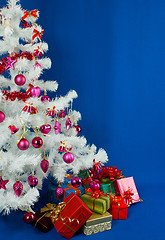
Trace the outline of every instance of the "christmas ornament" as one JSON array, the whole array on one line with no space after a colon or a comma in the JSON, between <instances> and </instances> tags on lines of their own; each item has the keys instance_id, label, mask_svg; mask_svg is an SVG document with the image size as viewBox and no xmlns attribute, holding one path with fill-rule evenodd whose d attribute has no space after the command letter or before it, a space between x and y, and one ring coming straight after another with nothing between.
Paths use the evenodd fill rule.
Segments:
<instances>
[{"instance_id":1,"label":"christmas ornament","mask_svg":"<svg viewBox=\"0 0 165 240\"><path fill-rule=\"evenodd\" d=\"M11 125L7 128L10 128L11 132L12 135L16 133L19 129L18 127L17 129L15 125Z\"/></svg>"},{"instance_id":2,"label":"christmas ornament","mask_svg":"<svg viewBox=\"0 0 165 240\"><path fill-rule=\"evenodd\" d=\"M60 111L60 118L65 118L65 109L61 110Z\"/></svg>"},{"instance_id":3,"label":"christmas ornament","mask_svg":"<svg viewBox=\"0 0 165 240\"><path fill-rule=\"evenodd\" d=\"M81 130L80 126L76 125L77 126L74 126L76 130L77 134L80 134Z\"/></svg>"},{"instance_id":4,"label":"christmas ornament","mask_svg":"<svg viewBox=\"0 0 165 240\"><path fill-rule=\"evenodd\" d=\"M48 111L46 115L53 117L56 115L54 114L56 114L60 115L59 114L55 109L55 105L52 109L48 108Z\"/></svg>"},{"instance_id":5,"label":"christmas ornament","mask_svg":"<svg viewBox=\"0 0 165 240\"><path fill-rule=\"evenodd\" d=\"M21 194L23 190L23 184L18 180L14 183L13 187L15 194L19 197Z\"/></svg>"},{"instance_id":6,"label":"christmas ornament","mask_svg":"<svg viewBox=\"0 0 165 240\"><path fill-rule=\"evenodd\" d=\"M5 90L2 91L3 95L7 96L6 97L6 100L10 100L9 99L12 101L16 100L16 99L24 101L28 100L26 99L30 97L30 95L22 92L18 92L16 91L12 92Z\"/></svg>"},{"instance_id":7,"label":"christmas ornament","mask_svg":"<svg viewBox=\"0 0 165 240\"><path fill-rule=\"evenodd\" d=\"M34 66L34 69L40 68L41 69L42 68L40 64L37 62L36 62Z\"/></svg>"},{"instance_id":8,"label":"christmas ornament","mask_svg":"<svg viewBox=\"0 0 165 240\"><path fill-rule=\"evenodd\" d=\"M25 84L26 80L25 76L21 74L20 74L16 76L15 79L15 83L19 86L21 86Z\"/></svg>"},{"instance_id":9,"label":"christmas ornament","mask_svg":"<svg viewBox=\"0 0 165 240\"><path fill-rule=\"evenodd\" d=\"M24 214L24 220L26 223L30 223L34 221L35 217L35 216L32 212L28 212Z\"/></svg>"},{"instance_id":10,"label":"christmas ornament","mask_svg":"<svg viewBox=\"0 0 165 240\"><path fill-rule=\"evenodd\" d=\"M1 110L0 112L0 123L4 121L5 119L5 115Z\"/></svg>"},{"instance_id":11,"label":"christmas ornament","mask_svg":"<svg viewBox=\"0 0 165 240\"><path fill-rule=\"evenodd\" d=\"M33 107L32 104L29 104L25 106L22 110L22 111L29 112L31 114L37 114L38 112L37 108Z\"/></svg>"},{"instance_id":12,"label":"christmas ornament","mask_svg":"<svg viewBox=\"0 0 165 240\"><path fill-rule=\"evenodd\" d=\"M61 125L57 120L55 123L54 130L55 128L55 133L56 135L61 132Z\"/></svg>"},{"instance_id":13,"label":"christmas ornament","mask_svg":"<svg viewBox=\"0 0 165 240\"><path fill-rule=\"evenodd\" d=\"M34 41L36 37L37 38L38 37L40 41L42 40L42 36L44 32L44 31L43 29L40 33L37 29L34 29L33 32L32 40Z\"/></svg>"},{"instance_id":14,"label":"christmas ornament","mask_svg":"<svg viewBox=\"0 0 165 240\"><path fill-rule=\"evenodd\" d=\"M9 56L8 56L6 61L5 62L6 65L5 70L9 70L7 69L12 68L14 70L15 70L14 65L17 61L15 58L14 60Z\"/></svg>"},{"instance_id":15,"label":"christmas ornament","mask_svg":"<svg viewBox=\"0 0 165 240\"><path fill-rule=\"evenodd\" d=\"M57 187L55 191L55 196L56 194L57 199L59 199L63 196L64 192L63 188L61 187Z\"/></svg>"},{"instance_id":16,"label":"christmas ornament","mask_svg":"<svg viewBox=\"0 0 165 240\"><path fill-rule=\"evenodd\" d=\"M99 177L99 173L102 168L102 165L100 161L96 163L94 158L93 163L93 168L90 170L92 179L94 180Z\"/></svg>"},{"instance_id":17,"label":"christmas ornament","mask_svg":"<svg viewBox=\"0 0 165 240\"><path fill-rule=\"evenodd\" d=\"M21 20L21 24L22 22L21 26L25 28L32 27L32 25L26 21L25 20Z\"/></svg>"},{"instance_id":18,"label":"christmas ornament","mask_svg":"<svg viewBox=\"0 0 165 240\"><path fill-rule=\"evenodd\" d=\"M68 131L71 127L71 121L69 116L66 122L66 128Z\"/></svg>"},{"instance_id":19,"label":"christmas ornament","mask_svg":"<svg viewBox=\"0 0 165 240\"><path fill-rule=\"evenodd\" d=\"M49 101L50 103L51 100L49 96L45 95L41 97L41 101L44 102Z\"/></svg>"},{"instance_id":20,"label":"christmas ornament","mask_svg":"<svg viewBox=\"0 0 165 240\"><path fill-rule=\"evenodd\" d=\"M95 181L91 181L89 184L89 186L92 191L96 191L100 189L100 184L99 183Z\"/></svg>"},{"instance_id":21,"label":"christmas ornament","mask_svg":"<svg viewBox=\"0 0 165 240\"><path fill-rule=\"evenodd\" d=\"M20 150L27 150L29 147L29 141L27 139L23 138L24 139L21 139L17 145Z\"/></svg>"},{"instance_id":22,"label":"christmas ornament","mask_svg":"<svg viewBox=\"0 0 165 240\"><path fill-rule=\"evenodd\" d=\"M30 95L33 97L39 97L40 95L40 93L41 91L39 87L32 87L30 90Z\"/></svg>"},{"instance_id":23,"label":"christmas ornament","mask_svg":"<svg viewBox=\"0 0 165 240\"><path fill-rule=\"evenodd\" d=\"M71 182L72 186L76 188L81 186L82 182L82 181L79 177L75 177L73 178L72 178Z\"/></svg>"},{"instance_id":24,"label":"christmas ornament","mask_svg":"<svg viewBox=\"0 0 165 240\"><path fill-rule=\"evenodd\" d=\"M46 125L42 125L40 128L40 130L44 135L48 134L51 130L51 125L47 124Z\"/></svg>"},{"instance_id":25,"label":"christmas ornament","mask_svg":"<svg viewBox=\"0 0 165 240\"><path fill-rule=\"evenodd\" d=\"M34 49L34 56L38 57L42 56L43 52L43 51L38 45L38 48L36 49Z\"/></svg>"},{"instance_id":26,"label":"christmas ornament","mask_svg":"<svg viewBox=\"0 0 165 240\"><path fill-rule=\"evenodd\" d=\"M34 139L33 137L32 143L33 147L38 148L42 147L43 143L43 140L39 137L35 137Z\"/></svg>"},{"instance_id":27,"label":"christmas ornament","mask_svg":"<svg viewBox=\"0 0 165 240\"><path fill-rule=\"evenodd\" d=\"M2 189L6 190L6 186L5 185L10 181L8 180L4 180L2 179L2 175L0 175L0 189Z\"/></svg>"},{"instance_id":28,"label":"christmas ornament","mask_svg":"<svg viewBox=\"0 0 165 240\"><path fill-rule=\"evenodd\" d=\"M33 174L28 177L28 182L31 187L35 187L38 183L38 180Z\"/></svg>"},{"instance_id":29,"label":"christmas ornament","mask_svg":"<svg viewBox=\"0 0 165 240\"><path fill-rule=\"evenodd\" d=\"M73 162L74 160L74 155L70 152L66 153L63 155L63 158L64 162L68 163L68 164Z\"/></svg>"},{"instance_id":30,"label":"christmas ornament","mask_svg":"<svg viewBox=\"0 0 165 240\"><path fill-rule=\"evenodd\" d=\"M24 20L28 17L33 16L31 17L37 18L37 10L35 9L31 11L24 11L24 16L21 18Z\"/></svg>"},{"instance_id":31,"label":"christmas ornament","mask_svg":"<svg viewBox=\"0 0 165 240\"><path fill-rule=\"evenodd\" d=\"M42 160L40 165L43 172L46 173L49 167L49 163L48 160L44 159Z\"/></svg>"}]
</instances>

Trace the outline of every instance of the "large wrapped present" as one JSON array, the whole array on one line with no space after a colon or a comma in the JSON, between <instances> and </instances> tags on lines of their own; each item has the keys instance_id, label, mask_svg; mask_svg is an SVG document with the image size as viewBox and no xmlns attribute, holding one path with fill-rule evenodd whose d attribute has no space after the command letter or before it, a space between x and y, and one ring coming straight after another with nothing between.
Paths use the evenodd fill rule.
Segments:
<instances>
[{"instance_id":1,"label":"large wrapped present","mask_svg":"<svg viewBox=\"0 0 165 240\"><path fill-rule=\"evenodd\" d=\"M91 235L96 233L101 232L108 230L112 229L111 228L112 216L110 213L107 212L103 214L102 215L97 213L93 213L91 217L87 220L83 227L83 229L82 229L85 235Z\"/></svg>"},{"instance_id":2,"label":"large wrapped present","mask_svg":"<svg viewBox=\"0 0 165 240\"><path fill-rule=\"evenodd\" d=\"M88 170L81 170L78 175L78 177L80 177L82 181L82 183L85 188L89 188L89 184L92 180L91 176L90 175Z\"/></svg>"},{"instance_id":3,"label":"large wrapped present","mask_svg":"<svg viewBox=\"0 0 165 240\"><path fill-rule=\"evenodd\" d=\"M81 198L83 201L88 207L88 208L94 212L102 214L106 212L110 207L110 197L100 191L100 190L93 192L92 191L88 189L87 193L81 196Z\"/></svg>"},{"instance_id":4,"label":"large wrapped present","mask_svg":"<svg viewBox=\"0 0 165 240\"><path fill-rule=\"evenodd\" d=\"M113 196L115 197L111 197L111 201L110 212L112 214L112 218L113 220L118 219L127 219L128 210L128 206L127 205L124 201L124 199L120 196Z\"/></svg>"},{"instance_id":5,"label":"large wrapped present","mask_svg":"<svg viewBox=\"0 0 165 240\"><path fill-rule=\"evenodd\" d=\"M129 178L125 178L118 180L117 181L118 186L120 193L124 200L127 205L134 204L132 203L140 202L140 198L136 188L135 183L133 177L127 177Z\"/></svg>"},{"instance_id":6,"label":"large wrapped present","mask_svg":"<svg viewBox=\"0 0 165 240\"><path fill-rule=\"evenodd\" d=\"M59 233L66 238L69 239L78 231L92 214L92 213L89 209L83 202L80 198L73 193L72 193L66 198L65 202L61 203L57 206L56 210L52 212L50 218L54 225L58 233Z\"/></svg>"},{"instance_id":7,"label":"large wrapped present","mask_svg":"<svg viewBox=\"0 0 165 240\"><path fill-rule=\"evenodd\" d=\"M35 213L35 217L33 222L32 223L36 228L45 233L46 233L51 230L54 226L50 218L51 212L52 214L52 210L56 207L56 205L49 203L44 207L40 209L40 210Z\"/></svg>"},{"instance_id":8,"label":"large wrapped present","mask_svg":"<svg viewBox=\"0 0 165 240\"><path fill-rule=\"evenodd\" d=\"M68 184L66 185L62 185L63 190L64 188L64 192L63 201L65 201L65 200L72 192L78 196L79 197L85 193L85 190L83 186L81 184L81 186L76 188L71 185L72 184Z\"/></svg>"}]
</instances>

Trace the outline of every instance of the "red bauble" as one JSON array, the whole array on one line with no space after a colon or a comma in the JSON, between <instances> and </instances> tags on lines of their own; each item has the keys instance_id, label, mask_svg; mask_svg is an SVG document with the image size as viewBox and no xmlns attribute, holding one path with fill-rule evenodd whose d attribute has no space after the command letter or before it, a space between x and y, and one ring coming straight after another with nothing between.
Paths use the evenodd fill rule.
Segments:
<instances>
[{"instance_id":1,"label":"red bauble","mask_svg":"<svg viewBox=\"0 0 165 240\"><path fill-rule=\"evenodd\" d=\"M68 164L73 162L74 160L74 156L70 151L69 153L65 153L63 156L63 160L67 163L68 163Z\"/></svg>"},{"instance_id":2,"label":"red bauble","mask_svg":"<svg viewBox=\"0 0 165 240\"><path fill-rule=\"evenodd\" d=\"M40 165L43 172L46 173L49 167L49 163L48 160L44 159L42 160Z\"/></svg>"},{"instance_id":3,"label":"red bauble","mask_svg":"<svg viewBox=\"0 0 165 240\"><path fill-rule=\"evenodd\" d=\"M61 110L60 111L60 118L65 118L65 113L66 115L65 109Z\"/></svg>"},{"instance_id":4,"label":"red bauble","mask_svg":"<svg viewBox=\"0 0 165 240\"><path fill-rule=\"evenodd\" d=\"M51 130L51 125L47 124L48 125L43 125L40 127L40 131L44 134L48 134Z\"/></svg>"},{"instance_id":5,"label":"red bauble","mask_svg":"<svg viewBox=\"0 0 165 240\"><path fill-rule=\"evenodd\" d=\"M89 186L92 191L96 191L100 189L100 184L98 182L92 181L89 183Z\"/></svg>"},{"instance_id":6,"label":"red bauble","mask_svg":"<svg viewBox=\"0 0 165 240\"><path fill-rule=\"evenodd\" d=\"M34 221L35 217L35 215L33 213L29 212L28 212L24 214L24 220L26 223L30 223Z\"/></svg>"},{"instance_id":7,"label":"red bauble","mask_svg":"<svg viewBox=\"0 0 165 240\"><path fill-rule=\"evenodd\" d=\"M17 145L20 150L27 150L29 147L29 141L26 139L21 139Z\"/></svg>"},{"instance_id":8,"label":"red bauble","mask_svg":"<svg viewBox=\"0 0 165 240\"><path fill-rule=\"evenodd\" d=\"M35 137L32 141L32 143L33 147L38 148L40 148L43 144L43 140L39 137Z\"/></svg>"},{"instance_id":9,"label":"red bauble","mask_svg":"<svg viewBox=\"0 0 165 240\"><path fill-rule=\"evenodd\" d=\"M49 101L50 103L51 100L49 96L45 95L41 97L41 101L44 102Z\"/></svg>"},{"instance_id":10,"label":"red bauble","mask_svg":"<svg viewBox=\"0 0 165 240\"><path fill-rule=\"evenodd\" d=\"M74 126L76 130L77 134L80 134L81 130L80 126L76 125L77 126Z\"/></svg>"},{"instance_id":11,"label":"red bauble","mask_svg":"<svg viewBox=\"0 0 165 240\"><path fill-rule=\"evenodd\" d=\"M0 123L4 121L5 117L5 115L1 110L0 112Z\"/></svg>"},{"instance_id":12,"label":"red bauble","mask_svg":"<svg viewBox=\"0 0 165 240\"><path fill-rule=\"evenodd\" d=\"M28 182L31 187L35 187L38 183L38 179L33 175L30 175L28 178Z\"/></svg>"},{"instance_id":13,"label":"red bauble","mask_svg":"<svg viewBox=\"0 0 165 240\"><path fill-rule=\"evenodd\" d=\"M61 187L57 187L55 191L55 196L56 194L57 199L59 199L63 196L64 192L63 188Z\"/></svg>"},{"instance_id":14,"label":"red bauble","mask_svg":"<svg viewBox=\"0 0 165 240\"><path fill-rule=\"evenodd\" d=\"M73 187L77 188L77 187L81 186L82 182L82 180L78 177L74 177L73 179L72 177L71 183Z\"/></svg>"},{"instance_id":15,"label":"red bauble","mask_svg":"<svg viewBox=\"0 0 165 240\"><path fill-rule=\"evenodd\" d=\"M15 79L15 83L19 86L21 86L25 84L26 80L25 76L21 74L20 74L16 76Z\"/></svg>"},{"instance_id":16,"label":"red bauble","mask_svg":"<svg viewBox=\"0 0 165 240\"><path fill-rule=\"evenodd\" d=\"M30 95L33 97L39 97L40 95L41 90L40 89L39 87L33 87L31 88L30 89Z\"/></svg>"},{"instance_id":17,"label":"red bauble","mask_svg":"<svg viewBox=\"0 0 165 240\"><path fill-rule=\"evenodd\" d=\"M23 184L18 180L14 183L13 187L15 194L19 197L21 194L23 190Z\"/></svg>"}]
</instances>

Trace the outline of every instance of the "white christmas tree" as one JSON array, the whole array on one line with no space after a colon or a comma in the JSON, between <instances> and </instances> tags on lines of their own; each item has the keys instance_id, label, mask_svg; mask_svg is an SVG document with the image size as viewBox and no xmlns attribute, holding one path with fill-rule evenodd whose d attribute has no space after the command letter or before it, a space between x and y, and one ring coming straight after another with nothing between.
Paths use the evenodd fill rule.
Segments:
<instances>
[{"instance_id":1,"label":"white christmas tree","mask_svg":"<svg viewBox=\"0 0 165 240\"><path fill-rule=\"evenodd\" d=\"M69 91L67 95L63 97L57 97L50 99L47 94L47 91L55 92L58 87L57 81L45 81L39 78L44 69L49 69L51 66L51 60L42 56L48 49L48 44L42 41L42 37L44 30L36 22L39 16L38 10L27 11L23 10L20 5L18 0L9 0L8 5L0 10L1 23L0 24L0 54L3 55L0 61L0 85L1 89L0 94L0 161L0 212L9 214L12 209L17 209L26 210L30 207L38 200L39 194L38 190L42 188L42 180L50 174L60 182L63 182L65 175L68 171L72 171L75 175L81 170L92 167L93 159L97 162L99 161L103 163L107 161L107 153L102 148L96 153L96 147L87 145L85 137L78 135L82 129L76 124L81 118L80 113L72 110L72 100L77 97L77 93L73 90ZM41 90L45 94L41 96Z\"/></svg>"}]
</instances>

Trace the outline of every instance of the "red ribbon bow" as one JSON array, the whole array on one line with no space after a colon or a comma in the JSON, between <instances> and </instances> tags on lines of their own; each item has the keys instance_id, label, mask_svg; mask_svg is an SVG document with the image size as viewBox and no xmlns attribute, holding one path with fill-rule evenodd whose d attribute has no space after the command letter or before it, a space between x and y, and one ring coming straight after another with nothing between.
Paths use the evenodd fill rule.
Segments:
<instances>
[{"instance_id":1,"label":"red ribbon bow","mask_svg":"<svg viewBox=\"0 0 165 240\"><path fill-rule=\"evenodd\" d=\"M108 195L104 193L99 190L93 191L89 188L87 189L85 189L85 193L90 193L90 196L93 198L97 199L101 197L102 196L106 196Z\"/></svg>"},{"instance_id":2,"label":"red ribbon bow","mask_svg":"<svg viewBox=\"0 0 165 240\"><path fill-rule=\"evenodd\" d=\"M52 109L48 108L49 111L48 111L46 115L51 116L55 116L55 114L56 112L59 116L59 114L55 109L55 105Z\"/></svg>"},{"instance_id":3,"label":"red ribbon bow","mask_svg":"<svg viewBox=\"0 0 165 240\"><path fill-rule=\"evenodd\" d=\"M110 180L112 181L116 179L122 178L123 177L122 172L123 171L121 171L116 167L105 167L102 169L102 173L101 171L99 178L101 179L109 177Z\"/></svg>"},{"instance_id":4,"label":"red ribbon bow","mask_svg":"<svg viewBox=\"0 0 165 240\"><path fill-rule=\"evenodd\" d=\"M37 39L37 36L40 40L41 41L42 40L42 36L44 32L44 31L43 29L40 33L38 30L34 29L33 32L32 40L34 41L36 37Z\"/></svg>"},{"instance_id":5,"label":"red ribbon bow","mask_svg":"<svg viewBox=\"0 0 165 240\"><path fill-rule=\"evenodd\" d=\"M134 194L131 189L132 188L128 187L128 190L125 191L123 197L126 201L126 203L128 206L131 202L132 204L133 198L132 197Z\"/></svg>"},{"instance_id":6,"label":"red ribbon bow","mask_svg":"<svg viewBox=\"0 0 165 240\"><path fill-rule=\"evenodd\" d=\"M37 18L37 10L35 9L36 10L28 11L24 11L24 16L22 18L24 21L28 16L32 16L36 18Z\"/></svg>"}]
</instances>

